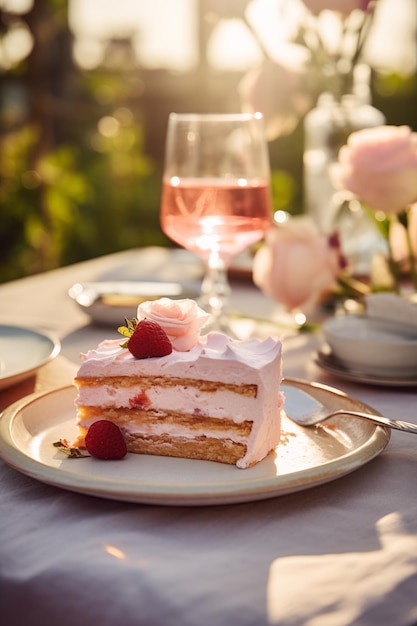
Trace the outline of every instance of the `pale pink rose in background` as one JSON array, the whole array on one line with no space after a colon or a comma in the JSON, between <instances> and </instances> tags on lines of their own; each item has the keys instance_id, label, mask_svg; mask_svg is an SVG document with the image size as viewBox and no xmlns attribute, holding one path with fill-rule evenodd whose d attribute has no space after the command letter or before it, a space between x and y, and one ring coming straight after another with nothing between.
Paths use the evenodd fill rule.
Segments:
<instances>
[{"instance_id":1,"label":"pale pink rose in background","mask_svg":"<svg viewBox=\"0 0 417 626\"><path fill-rule=\"evenodd\" d=\"M144 302L139 305L138 310L138 320L147 318L156 322L164 329L170 340L174 349L182 352L190 350L197 342L199 338L201 329L208 320L210 316L198 306L196 302L190 299L174 300L164 297L157 300Z\"/></svg>"},{"instance_id":2,"label":"pale pink rose in background","mask_svg":"<svg viewBox=\"0 0 417 626\"><path fill-rule=\"evenodd\" d=\"M239 85L239 92L242 102L242 108L244 112L254 113L260 111L263 115L267 139L272 140L279 136L291 134L301 117L313 106L313 98L308 92L305 85L305 76L298 71L292 71L272 61L265 61L263 64L249 71L242 79Z\"/></svg>"},{"instance_id":3,"label":"pale pink rose in background","mask_svg":"<svg viewBox=\"0 0 417 626\"><path fill-rule=\"evenodd\" d=\"M364 11L366 11L369 6L373 4L372 0L303 0L303 2L312 13L317 14L324 10L330 10L339 12L344 14L348 14L357 9Z\"/></svg>"},{"instance_id":4,"label":"pale pink rose in background","mask_svg":"<svg viewBox=\"0 0 417 626\"><path fill-rule=\"evenodd\" d=\"M417 133L411 131L408 126L381 126L374 128L366 129L355 132L350 135L346 145L340 149L338 163L333 166L330 173L333 182L337 188L350 191L361 201L365 203L374 210L379 210L389 213L398 213L402 211L410 204L417 201Z\"/></svg>"},{"instance_id":5,"label":"pale pink rose in background","mask_svg":"<svg viewBox=\"0 0 417 626\"><path fill-rule=\"evenodd\" d=\"M321 233L313 220L308 216L297 216L290 219L283 224L272 227L267 233L264 246L255 254L253 269L253 279L255 284L265 293L284 305L289 310L301 309L304 313L308 312L316 305L323 293L329 290L334 286L341 271L345 266L345 260L341 252L337 237L328 237Z\"/></svg>"}]
</instances>

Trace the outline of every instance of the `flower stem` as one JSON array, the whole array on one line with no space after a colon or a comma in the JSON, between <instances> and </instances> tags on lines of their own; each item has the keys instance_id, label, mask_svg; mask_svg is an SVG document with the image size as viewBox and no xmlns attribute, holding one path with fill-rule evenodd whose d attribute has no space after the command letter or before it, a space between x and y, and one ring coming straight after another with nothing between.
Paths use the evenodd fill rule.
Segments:
<instances>
[{"instance_id":1,"label":"flower stem","mask_svg":"<svg viewBox=\"0 0 417 626\"><path fill-rule=\"evenodd\" d=\"M397 294L400 291L399 286L399 281L398 268L397 263L394 258L392 246L389 235L392 222L390 218L388 218L389 223L388 224L387 242L388 250L388 264L393 280L394 286L394 290Z\"/></svg>"},{"instance_id":2,"label":"flower stem","mask_svg":"<svg viewBox=\"0 0 417 626\"><path fill-rule=\"evenodd\" d=\"M405 226L406 239L407 245L408 257L410 265L410 275L412 283L413 288L417 291L417 274L416 259L414 255L414 252L411 239L409 227L408 214L409 213L405 212L403 225Z\"/></svg>"},{"instance_id":3,"label":"flower stem","mask_svg":"<svg viewBox=\"0 0 417 626\"><path fill-rule=\"evenodd\" d=\"M367 295L372 291L371 286L351 276L343 275L338 276L338 282L344 293L352 298L359 298L363 297Z\"/></svg>"}]
</instances>

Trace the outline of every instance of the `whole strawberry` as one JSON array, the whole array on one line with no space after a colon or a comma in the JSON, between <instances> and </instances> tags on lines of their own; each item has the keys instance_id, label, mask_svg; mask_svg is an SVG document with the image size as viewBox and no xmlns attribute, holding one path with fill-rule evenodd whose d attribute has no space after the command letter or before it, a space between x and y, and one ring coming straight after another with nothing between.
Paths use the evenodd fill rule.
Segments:
<instances>
[{"instance_id":1,"label":"whole strawberry","mask_svg":"<svg viewBox=\"0 0 417 626\"><path fill-rule=\"evenodd\" d=\"M129 337L128 341L121 345L127 347L133 356L138 359L165 356L172 353L172 345L164 329L157 323L152 320L145 318L139 322L135 319L126 321L127 326L117 329L123 334Z\"/></svg>"},{"instance_id":2,"label":"whole strawberry","mask_svg":"<svg viewBox=\"0 0 417 626\"><path fill-rule=\"evenodd\" d=\"M97 458L105 460L115 460L122 459L127 453L127 447L121 431L117 425L107 420L100 420L93 423L89 428L85 438L85 446L90 455Z\"/></svg>"}]
</instances>

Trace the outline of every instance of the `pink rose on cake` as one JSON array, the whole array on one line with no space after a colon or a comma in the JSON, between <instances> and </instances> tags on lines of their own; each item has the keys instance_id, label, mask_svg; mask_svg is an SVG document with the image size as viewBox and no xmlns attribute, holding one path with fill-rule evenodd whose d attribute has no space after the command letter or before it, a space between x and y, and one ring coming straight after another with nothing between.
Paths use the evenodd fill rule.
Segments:
<instances>
[{"instance_id":1,"label":"pink rose on cake","mask_svg":"<svg viewBox=\"0 0 417 626\"><path fill-rule=\"evenodd\" d=\"M209 318L209 315L198 306L196 302L190 299L174 300L164 297L157 300L144 302L139 305L138 310L138 319L150 319L157 323L163 328L171 342L174 349L181 352L189 351L197 343L200 336L200 331Z\"/></svg>"},{"instance_id":2,"label":"pink rose on cake","mask_svg":"<svg viewBox=\"0 0 417 626\"><path fill-rule=\"evenodd\" d=\"M346 262L341 252L337 234L328 237L320 232L312 219L308 216L298 216L289 219L285 222L270 229L267 234L265 244L255 255L253 270L253 279L256 285L265 293L284 305L289 310L301 309L305 313L312 309L317 303L324 292L334 287L341 272L346 266Z\"/></svg>"}]
</instances>

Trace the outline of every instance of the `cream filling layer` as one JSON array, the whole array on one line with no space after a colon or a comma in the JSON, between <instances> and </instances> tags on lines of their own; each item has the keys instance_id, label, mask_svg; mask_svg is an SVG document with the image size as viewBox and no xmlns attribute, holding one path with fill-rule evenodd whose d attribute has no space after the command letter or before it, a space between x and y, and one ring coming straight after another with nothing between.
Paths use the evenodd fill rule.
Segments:
<instances>
[{"instance_id":1,"label":"cream filling layer","mask_svg":"<svg viewBox=\"0 0 417 626\"><path fill-rule=\"evenodd\" d=\"M222 439L229 439L238 443L247 443L247 438L231 432L211 430L207 432L204 429L191 431L186 427L175 425L163 424L141 425L132 422L123 424L123 430L132 435L143 435L144 437L153 436L158 436L167 435L173 438L184 438L189 440L193 440L200 436L206 436L207 438ZM87 428L96 420L92 420L85 419L80 422L80 425Z\"/></svg>"},{"instance_id":2,"label":"cream filling layer","mask_svg":"<svg viewBox=\"0 0 417 626\"><path fill-rule=\"evenodd\" d=\"M103 384L99 387L80 387L77 406L92 406L103 407L151 409L157 411L173 411L188 414L197 414L202 417L207 416L221 419L225 418L232 419L237 423L248 420L252 421L262 415L262 405L258 398L250 398L225 390L220 390L213 392L202 392L196 387L176 387L168 388L155 386L145 391L138 386L127 388L117 387Z\"/></svg>"}]
</instances>

